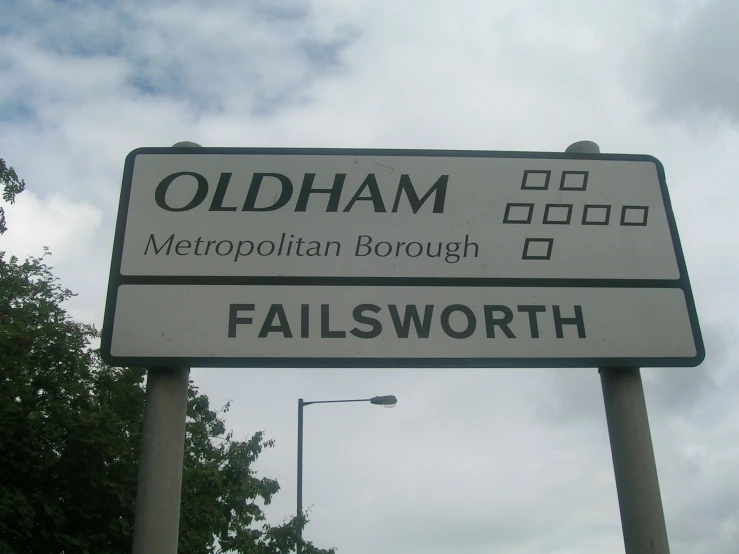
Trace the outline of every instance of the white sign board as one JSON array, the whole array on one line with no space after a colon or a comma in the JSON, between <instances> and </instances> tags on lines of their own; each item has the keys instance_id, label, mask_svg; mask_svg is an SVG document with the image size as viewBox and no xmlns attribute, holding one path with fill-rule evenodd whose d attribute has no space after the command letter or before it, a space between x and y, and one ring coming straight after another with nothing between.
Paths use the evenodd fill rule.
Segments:
<instances>
[{"instance_id":1,"label":"white sign board","mask_svg":"<svg viewBox=\"0 0 739 554\"><path fill-rule=\"evenodd\" d=\"M248 366L610 366L698 365L704 356L698 321L660 162L647 156L491 152L269 149L148 148L132 151L126 162L103 333L103 354L110 363L131 365Z\"/></svg>"}]
</instances>

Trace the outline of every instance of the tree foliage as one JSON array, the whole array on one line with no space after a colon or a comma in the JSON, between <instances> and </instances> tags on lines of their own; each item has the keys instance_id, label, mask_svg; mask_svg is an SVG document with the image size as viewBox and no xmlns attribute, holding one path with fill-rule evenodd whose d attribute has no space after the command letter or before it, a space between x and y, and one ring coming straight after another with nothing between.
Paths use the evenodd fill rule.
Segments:
<instances>
[{"instance_id":1,"label":"tree foliage","mask_svg":"<svg viewBox=\"0 0 739 554\"><path fill-rule=\"evenodd\" d=\"M145 370L140 368L114 368L104 364L90 344L98 337L94 327L73 321L62 305L74 295L58 283L47 263L48 253L21 261L0 251L0 554L129 553L131 549L140 440L145 398ZM179 553L188 554L231 552L246 554L284 554L293 550L299 526L306 523L294 518L277 527L266 524L261 506L269 503L280 487L275 480L257 477L251 466L263 450L274 445L260 431L240 442L228 431L223 417L229 406L218 412L211 410L208 398L190 383L183 481ZM12 202L25 185L1 159L5 202ZM322 550L307 542L303 550L307 554L331 554L334 550Z\"/></svg>"},{"instance_id":2,"label":"tree foliage","mask_svg":"<svg viewBox=\"0 0 739 554\"><path fill-rule=\"evenodd\" d=\"M25 188L25 182L19 179L14 169L7 166L5 161L0 157L0 182L3 186L3 192L2 197L4 201L13 204L15 200L16 195L21 193ZM0 207L0 235L7 231L5 213L3 207Z\"/></svg>"}]
</instances>

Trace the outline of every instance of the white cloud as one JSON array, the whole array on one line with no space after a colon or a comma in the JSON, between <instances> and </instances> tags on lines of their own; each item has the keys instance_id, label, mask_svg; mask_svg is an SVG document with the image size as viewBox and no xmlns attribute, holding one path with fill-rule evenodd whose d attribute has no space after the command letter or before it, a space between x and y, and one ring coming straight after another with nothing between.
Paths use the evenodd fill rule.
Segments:
<instances>
[{"instance_id":1,"label":"white cloud","mask_svg":"<svg viewBox=\"0 0 739 554\"><path fill-rule=\"evenodd\" d=\"M739 22L739 4L732 0L705 0L689 3L661 25L650 38L648 55L643 61L644 85L653 103L654 110L662 115L680 119L687 118L702 126L705 120L728 119L735 123L739 122L739 77L731 69L735 63L733 55L739 48L739 36L736 32L736 26Z\"/></svg>"},{"instance_id":2,"label":"white cloud","mask_svg":"<svg viewBox=\"0 0 739 554\"><path fill-rule=\"evenodd\" d=\"M26 191L17 196L15 204L0 203L5 208L8 230L0 239L0 247L10 255L14 255L22 259L28 255L41 256L44 248L48 247L55 260L68 261L82 256L93 240L102 221L103 213L99 208L87 202L73 202L60 195L50 194L41 198L32 191Z\"/></svg>"}]
</instances>

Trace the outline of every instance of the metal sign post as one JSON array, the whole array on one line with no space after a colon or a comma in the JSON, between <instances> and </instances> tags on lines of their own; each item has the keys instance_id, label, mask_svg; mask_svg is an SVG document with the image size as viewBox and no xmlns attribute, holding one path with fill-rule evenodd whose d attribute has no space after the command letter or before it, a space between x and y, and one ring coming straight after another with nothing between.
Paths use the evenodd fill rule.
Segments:
<instances>
[{"instance_id":1,"label":"metal sign post","mask_svg":"<svg viewBox=\"0 0 739 554\"><path fill-rule=\"evenodd\" d=\"M626 554L669 554L669 547L656 465L640 371L639 367L610 367L599 369L600 373L618 497ZM582 141L569 146L565 152L588 154L599 154L598 144L588 141Z\"/></svg>"},{"instance_id":2,"label":"metal sign post","mask_svg":"<svg viewBox=\"0 0 739 554\"><path fill-rule=\"evenodd\" d=\"M178 546L184 450L185 445L189 374L189 367L148 367L147 375L145 407L138 475L132 553L137 554L177 554ZM199 147L196 143L180 142L173 147Z\"/></svg>"},{"instance_id":3,"label":"metal sign post","mask_svg":"<svg viewBox=\"0 0 739 554\"><path fill-rule=\"evenodd\" d=\"M641 377L639 368L600 368L600 373L618 497L626 554L669 554L669 546L656 465Z\"/></svg>"},{"instance_id":4,"label":"metal sign post","mask_svg":"<svg viewBox=\"0 0 739 554\"><path fill-rule=\"evenodd\" d=\"M183 465L189 373L189 368L149 368L147 373L146 404L142 437L134 521L133 554L177 554L178 544Z\"/></svg>"}]
</instances>

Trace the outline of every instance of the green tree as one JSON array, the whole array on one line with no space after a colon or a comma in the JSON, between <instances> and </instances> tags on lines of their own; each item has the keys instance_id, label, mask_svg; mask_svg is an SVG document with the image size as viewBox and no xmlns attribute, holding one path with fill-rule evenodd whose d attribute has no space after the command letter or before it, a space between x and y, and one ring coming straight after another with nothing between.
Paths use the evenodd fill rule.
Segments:
<instances>
[{"instance_id":1,"label":"green tree","mask_svg":"<svg viewBox=\"0 0 739 554\"><path fill-rule=\"evenodd\" d=\"M7 166L5 161L0 157L0 182L3 186L3 192L2 197L4 201L13 204L15 200L16 195L22 192L25 188L25 182L19 179L14 169ZM0 235L7 231L5 213L3 207L0 207Z\"/></svg>"},{"instance_id":2,"label":"green tree","mask_svg":"<svg viewBox=\"0 0 739 554\"><path fill-rule=\"evenodd\" d=\"M140 368L114 368L104 364L90 343L98 336L94 327L73 321L62 305L74 295L58 283L46 261L49 253L21 261L0 251L0 553L127 553L131 550L139 450L145 398L145 370ZM231 552L245 554L284 554L293 550L299 525L306 524L294 518L277 527L266 524L261 505L269 503L280 487L275 480L257 477L251 467L262 450L274 445L260 431L243 441L235 440L222 418L229 406L218 412L211 410L208 398L190 383L180 531L180 552L184 554ZM4 201L12 203L25 186L2 161ZM331 554L334 550L322 550L309 543L304 547L305 554Z\"/></svg>"}]
</instances>

